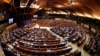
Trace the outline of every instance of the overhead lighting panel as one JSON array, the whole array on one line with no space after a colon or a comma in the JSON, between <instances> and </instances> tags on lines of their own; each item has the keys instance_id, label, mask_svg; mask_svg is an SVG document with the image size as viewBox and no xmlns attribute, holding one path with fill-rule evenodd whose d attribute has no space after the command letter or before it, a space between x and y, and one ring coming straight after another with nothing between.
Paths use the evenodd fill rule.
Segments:
<instances>
[{"instance_id":1,"label":"overhead lighting panel","mask_svg":"<svg viewBox=\"0 0 100 56\"><path fill-rule=\"evenodd\" d=\"M30 5L30 9L31 8L39 9L41 7L39 5L31 3L33 4Z\"/></svg>"},{"instance_id":2,"label":"overhead lighting panel","mask_svg":"<svg viewBox=\"0 0 100 56\"><path fill-rule=\"evenodd\" d=\"M76 4L76 1L74 0L69 1L72 3L70 4Z\"/></svg>"},{"instance_id":3,"label":"overhead lighting panel","mask_svg":"<svg viewBox=\"0 0 100 56\"><path fill-rule=\"evenodd\" d=\"M20 0L20 8L25 8L27 5L29 1L30 0Z\"/></svg>"}]
</instances>

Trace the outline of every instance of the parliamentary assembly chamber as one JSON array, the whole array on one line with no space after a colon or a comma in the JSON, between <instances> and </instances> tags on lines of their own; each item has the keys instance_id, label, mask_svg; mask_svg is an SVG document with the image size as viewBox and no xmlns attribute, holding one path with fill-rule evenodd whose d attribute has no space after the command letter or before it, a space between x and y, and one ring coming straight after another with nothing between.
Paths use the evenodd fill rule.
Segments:
<instances>
[{"instance_id":1,"label":"parliamentary assembly chamber","mask_svg":"<svg viewBox=\"0 0 100 56\"><path fill-rule=\"evenodd\" d=\"M0 0L0 56L100 56L100 0Z\"/></svg>"}]
</instances>

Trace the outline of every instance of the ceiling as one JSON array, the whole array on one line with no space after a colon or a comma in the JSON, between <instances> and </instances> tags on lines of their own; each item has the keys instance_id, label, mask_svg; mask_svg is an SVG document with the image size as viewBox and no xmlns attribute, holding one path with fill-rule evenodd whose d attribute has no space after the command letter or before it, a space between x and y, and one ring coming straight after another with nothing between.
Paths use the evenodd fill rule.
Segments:
<instances>
[{"instance_id":1,"label":"ceiling","mask_svg":"<svg viewBox=\"0 0 100 56\"><path fill-rule=\"evenodd\" d=\"M61 10L67 12L76 13L85 14L94 15L95 14L99 16L100 14L99 10L100 12L100 0L25 0L23 1L27 3L26 6L26 7L30 7L30 6L32 3L38 5L39 7L39 8L47 10ZM18 2L18 0L4 0L0 0L0 7L4 8L2 7L9 9L13 8L12 7L8 7L8 5L5 5L5 3L11 5L12 3L12 1L16 1L15 2L17 5L14 5L14 7L18 7L18 4L19 4L20 6L20 1L22 0L19 0L19 3ZM35 10L39 10L37 9L32 8L30 12L33 13L34 13Z\"/></svg>"}]
</instances>

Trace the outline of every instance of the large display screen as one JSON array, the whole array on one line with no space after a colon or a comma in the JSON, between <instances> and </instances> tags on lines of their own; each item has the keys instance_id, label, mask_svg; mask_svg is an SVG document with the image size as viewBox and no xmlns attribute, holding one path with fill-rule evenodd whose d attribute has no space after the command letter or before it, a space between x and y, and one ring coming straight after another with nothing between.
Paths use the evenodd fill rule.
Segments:
<instances>
[{"instance_id":1,"label":"large display screen","mask_svg":"<svg viewBox=\"0 0 100 56\"><path fill-rule=\"evenodd\" d=\"M33 15L33 18L37 18L39 16L37 15Z\"/></svg>"},{"instance_id":2,"label":"large display screen","mask_svg":"<svg viewBox=\"0 0 100 56\"><path fill-rule=\"evenodd\" d=\"M13 18L9 18L8 21L9 25L10 24L14 23L14 19Z\"/></svg>"}]
</instances>

